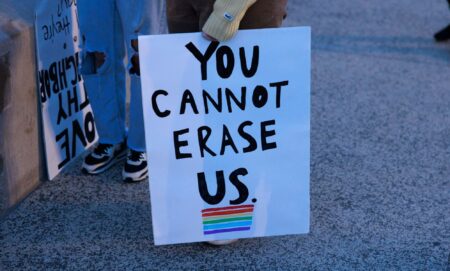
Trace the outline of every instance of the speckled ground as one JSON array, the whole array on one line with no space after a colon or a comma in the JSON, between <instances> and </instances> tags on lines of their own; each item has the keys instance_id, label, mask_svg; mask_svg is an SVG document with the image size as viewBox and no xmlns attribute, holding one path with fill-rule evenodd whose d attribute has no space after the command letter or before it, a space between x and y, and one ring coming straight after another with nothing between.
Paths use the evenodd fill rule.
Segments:
<instances>
[{"instance_id":1,"label":"speckled ground","mask_svg":"<svg viewBox=\"0 0 450 271\"><path fill-rule=\"evenodd\" d=\"M313 25L312 149L311 198L312 218L311 233L307 235L244 240L229 246L217 248L202 244L153 247L152 241L148 182L128 186L120 182L120 166L98 177L82 176L79 171L80 161L55 180L46 183L0 222L0 270L181 270L450 270L450 43L436 45L431 37L434 32L450 22L450 14L444 0L415 1L405 0L368 1L364 0L330 1L320 0L290 0L288 25Z\"/></svg>"}]
</instances>

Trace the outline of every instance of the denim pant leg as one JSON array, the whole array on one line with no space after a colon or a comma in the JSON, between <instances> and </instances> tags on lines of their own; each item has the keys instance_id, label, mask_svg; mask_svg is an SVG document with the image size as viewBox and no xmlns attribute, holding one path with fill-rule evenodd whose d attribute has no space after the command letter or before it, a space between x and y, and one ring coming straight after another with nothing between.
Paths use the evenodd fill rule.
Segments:
<instances>
[{"instance_id":1,"label":"denim pant leg","mask_svg":"<svg viewBox=\"0 0 450 271\"><path fill-rule=\"evenodd\" d=\"M120 20L113 0L91 1L93 0L78 0L78 8L80 25L80 29L85 38L83 49L83 54L82 71L85 84L91 103L101 143L114 144L122 142L125 137L125 81L123 65L123 38L120 32ZM94 52L100 52L105 54L105 62L99 67L95 69L92 54Z\"/></svg>"},{"instance_id":2,"label":"denim pant leg","mask_svg":"<svg viewBox=\"0 0 450 271\"><path fill-rule=\"evenodd\" d=\"M138 38L139 35L152 33L160 28L159 26L162 10L162 0L152 1L154 0L116 0L116 2L122 23L124 37L129 59L137 52L131 47L131 41ZM145 151L145 134L143 117L142 96L141 90L140 77L134 74L130 74L130 111L129 120L128 143L129 148L138 151Z\"/></svg>"}]
</instances>

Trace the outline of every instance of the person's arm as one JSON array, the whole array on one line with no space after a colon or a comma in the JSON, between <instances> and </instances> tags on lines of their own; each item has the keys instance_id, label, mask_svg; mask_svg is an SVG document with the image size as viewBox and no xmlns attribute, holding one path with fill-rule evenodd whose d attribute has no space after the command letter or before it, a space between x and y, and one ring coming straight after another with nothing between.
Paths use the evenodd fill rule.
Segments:
<instances>
[{"instance_id":1,"label":"person's arm","mask_svg":"<svg viewBox=\"0 0 450 271\"><path fill-rule=\"evenodd\" d=\"M237 31L239 27L240 23L246 12L249 7L254 4L258 0L216 0L213 11L204 26L202 30L206 37L210 39L212 38L216 40L222 41L227 40L233 37Z\"/></svg>"}]
</instances>

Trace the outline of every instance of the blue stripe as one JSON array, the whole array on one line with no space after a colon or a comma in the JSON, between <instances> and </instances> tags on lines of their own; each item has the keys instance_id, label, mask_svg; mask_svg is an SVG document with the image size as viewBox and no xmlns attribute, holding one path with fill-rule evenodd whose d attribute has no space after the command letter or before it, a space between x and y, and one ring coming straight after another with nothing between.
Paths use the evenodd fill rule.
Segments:
<instances>
[{"instance_id":1,"label":"blue stripe","mask_svg":"<svg viewBox=\"0 0 450 271\"><path fill-rule=\"evenodd\" d=\"M224 229L218 230L204 231L204 235L208 235L224 233L231 232L243 231L247 231L251 229L251 227L238 227L240 228Z\"/></svg>"},{"instance_id":2,"label":"blue stripe","mask_svg":"<svg viewBox=\"0 0 450 271\"><path fill-rule=\"evenodd\" d=\"M252 225L252 221L246 221L242 222L239 222L225 223L210 225L206 225L203 227L204 231L210 230L223 229L237 227L241 227L250 226Z\"/></svg>"}]
</instances>

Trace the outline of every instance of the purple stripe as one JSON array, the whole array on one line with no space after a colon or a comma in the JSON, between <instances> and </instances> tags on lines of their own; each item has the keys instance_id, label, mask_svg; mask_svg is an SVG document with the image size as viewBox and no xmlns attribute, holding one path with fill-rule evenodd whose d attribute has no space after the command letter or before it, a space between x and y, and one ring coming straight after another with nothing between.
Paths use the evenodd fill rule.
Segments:
<instances>
[{"instance_id":1,"label":"purple stripe","mask_svg":"<svg viewBox=\"0 0 450 271\"><path fill-rule=\"evenodd\" d=\"M207 235L221 233L231 232L240 231L245 231L250 230L251 227L236 227L238 228L222 229L218 230L204 231L204 234Z\"/></svg>"}]
</instances>

